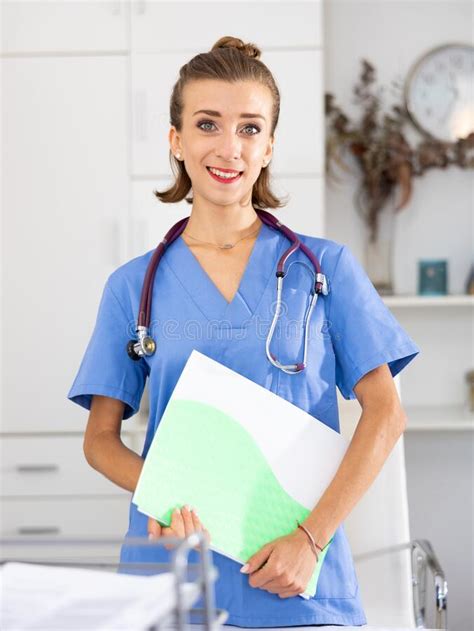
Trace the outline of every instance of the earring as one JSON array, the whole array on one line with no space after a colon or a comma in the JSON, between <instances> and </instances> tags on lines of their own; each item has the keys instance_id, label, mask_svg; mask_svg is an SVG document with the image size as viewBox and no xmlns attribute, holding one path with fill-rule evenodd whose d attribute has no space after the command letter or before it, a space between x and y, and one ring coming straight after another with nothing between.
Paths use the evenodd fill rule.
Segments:
<instances>
[{"instance_id":1,"label":"earring","mask_svg":"<svg viewBox=\"0 0 474 631\"><path fill-rule=\"evenodd\" d=\"M178 151L175 156L178 160L181 159L181 155Z\"/></svg>"}]
</instances>

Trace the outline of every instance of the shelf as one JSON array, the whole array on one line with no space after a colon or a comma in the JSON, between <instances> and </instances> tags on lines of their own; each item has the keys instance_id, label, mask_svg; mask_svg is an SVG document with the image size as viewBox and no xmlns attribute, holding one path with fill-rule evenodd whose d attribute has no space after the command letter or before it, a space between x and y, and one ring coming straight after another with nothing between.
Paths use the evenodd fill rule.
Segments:
<instances>
[{"instance_id":1,"label":"shelf","mask_svg":"<svg viewBox=\"0 0 474 631\"><path fill-rule=\"evenodd\" d=\"M384 303L389 307L438 307L467 306L474 307L474 295L461 294L457 295L433 296L425 296L405 294L395 295L382 296Z\"/></svg>"},{"instance_id":2,"label":"shelf","mask_svg":"<svg viewBox=\"0 0 474 631\"><path fill-rule=\"evenodd\" d=\"M405 431L474 431L474 413L470 412L463 406L403 406L408 417L408 423Z\"/></svg>"}]
</instances>

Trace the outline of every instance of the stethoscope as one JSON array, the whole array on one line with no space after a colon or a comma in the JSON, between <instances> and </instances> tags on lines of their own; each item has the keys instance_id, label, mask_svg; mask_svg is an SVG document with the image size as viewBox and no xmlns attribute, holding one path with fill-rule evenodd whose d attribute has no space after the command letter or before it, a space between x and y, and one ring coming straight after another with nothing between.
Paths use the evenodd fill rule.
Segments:
<instances>
[{"instance_id":1,"label":"stethoscope","mask_svg":"<svg viewBox=\"0 0 474 631\"><path fill-rule=\"evenodd\" d=\"M325 275L321 273L319 262L307 246L300 241L294 232L284 225L271 214L259 208L256 212L263 223L279 231L291 241L291 245L283 254L278 262L276 274L277 282L277 298L275 312L266 341L266 354L271 364L288 374L296 374L304 370L307 364L308 331L311 315L316 305L319 294L327 295L329 291L329 286ZM310 261L313 268L312 272L314 281L311 291L311 300L306 312L304 320L304 348L303 361L295 364L281 364L270 350L275 329L282 310L282 302L283 280L286 274L285 265L289 257L300 248ZM155 250L150 260L145 276L141 294L138 322L136 332L139 340L131 339L127 345L127 353L132 360L138 360L144 356L150 356L154 354L156 349L156 343L149 333L153 285L156 272L161 258L168 247L179 237L186 227L189 216L177 222L166 234Z\"/></svg>"}]
</instances>

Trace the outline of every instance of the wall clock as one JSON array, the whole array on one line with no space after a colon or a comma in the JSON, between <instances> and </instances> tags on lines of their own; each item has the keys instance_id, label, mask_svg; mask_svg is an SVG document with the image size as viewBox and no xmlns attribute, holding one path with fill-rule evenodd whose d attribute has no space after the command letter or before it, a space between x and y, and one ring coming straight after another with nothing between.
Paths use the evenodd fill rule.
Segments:
<instances>
[{"instance_id":1,"label":"wall clock","mask_svg":"<svg viewBox=\"0 0 474 631\"><path fill-rule=\"evenodd\" d=\"M441 141L454 142L459 138L464 138L474 131L474 47L467 44L448 44L434 48L418 59L409 72L405 82L404 95L406 109L415 126L424 134Z\"/></svg>"}]
</instances>

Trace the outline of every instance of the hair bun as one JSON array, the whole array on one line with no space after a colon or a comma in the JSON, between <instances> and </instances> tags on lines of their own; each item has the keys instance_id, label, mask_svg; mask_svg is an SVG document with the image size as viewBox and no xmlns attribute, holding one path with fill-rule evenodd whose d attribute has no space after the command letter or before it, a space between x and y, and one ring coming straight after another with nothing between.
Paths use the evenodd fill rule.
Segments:
<instances>
[{"instance_id":1,"label":"hair bun","mask_svg":"<svg viewBox=\"0 0 474 631\"><path fill-rule=\"evenodd\" d=\"M211 52L219 48L236 48L249 57L259 59L261 55L261 51L255 44L251 43L245 43L239 38L234 37L230 36L224 36L217 41L212 47Z\"/></svg>"}]
</instances>

